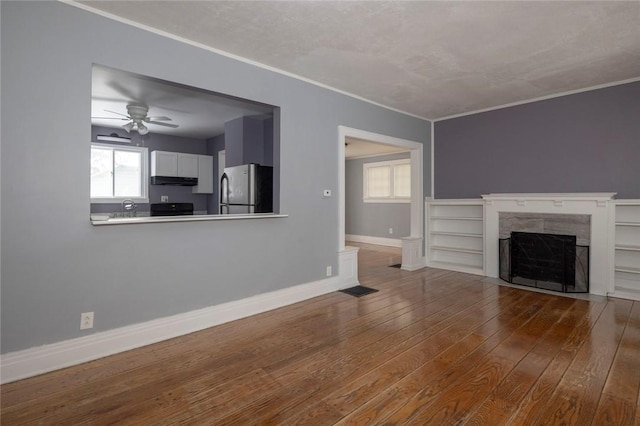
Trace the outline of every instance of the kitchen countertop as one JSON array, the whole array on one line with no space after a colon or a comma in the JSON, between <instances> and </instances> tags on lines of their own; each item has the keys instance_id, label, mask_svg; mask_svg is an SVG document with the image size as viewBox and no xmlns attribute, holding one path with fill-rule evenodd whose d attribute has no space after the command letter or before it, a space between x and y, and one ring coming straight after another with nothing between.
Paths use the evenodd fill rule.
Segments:
<instances>
[{"instance_id":1,"label":"kitchen countertop","mask_svg":"<svg viewBox=\"0 0 640 426\"><path fill-rule=\"evenodd\" d=\"M123 218L111 218L107 220L91 220L91 224L94 226L117 225L151 223L176 222L210 221L223 220L246 220L257 219L280 218L287 218L288 214L260 213L253 214L204 215L167 216L154 216Z\"/></svg>"}]
</instances>

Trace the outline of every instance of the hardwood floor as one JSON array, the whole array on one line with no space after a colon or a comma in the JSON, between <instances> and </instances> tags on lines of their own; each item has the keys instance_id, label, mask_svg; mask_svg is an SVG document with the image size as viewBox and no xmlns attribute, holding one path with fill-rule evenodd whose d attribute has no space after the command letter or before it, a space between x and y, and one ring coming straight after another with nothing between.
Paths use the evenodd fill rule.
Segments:
<instances>
[{"instance_id":1,"label":"hardwood floor","mask_svg":"<svg viewBox=\"0 0 640 426\"><path fill-rule=\"evenodd\" d=\"M561 424L584 425L640 425L640 303L626 300L586 301L483 283L482 277L433 269L409 272L387 266L400 261L400 250L355 243L361 248L359 266L361 284L381 290L360 299L338 292L164 342L10 384L1 387L1 423L8 425L35 424L174 424L205 425L300 424L313 425L392 424L539 425Z\"/></svg>"}]
</instances>

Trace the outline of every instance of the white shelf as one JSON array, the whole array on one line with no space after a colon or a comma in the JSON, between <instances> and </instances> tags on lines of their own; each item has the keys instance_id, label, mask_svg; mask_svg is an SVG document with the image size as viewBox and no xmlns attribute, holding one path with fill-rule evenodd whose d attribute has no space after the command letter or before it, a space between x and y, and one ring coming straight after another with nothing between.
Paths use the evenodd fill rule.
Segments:
<instances>
[{"instance_id":1,"label":"white shelf","mask_svg":"<svg viewBox=\"0 0 640 426\"><path fill-rule=\"evenodd\" d=\"M440 250L454 252L464 253L479 254L481 255L483 252L482 250L470 249L458 247L436 246L431 246L432 251L433 250Z\"/></svg>"},{"instance_id":2,"label":"white shelf","mask_svg":"<svg viewBox=\"0 0 640 426\"><path fill-rule=\"evenodd\" d=\"M430 231L431 235L453 236L461 237L482 238L483 238L483 234L467 233L454 232L434 231Z\"/></svg>"},{"instance_id":3,"label":"white shelf","mask_svg":"<svg viewBox=\"0 0 640 426\"><path fill-rule=\"evenodd\" d=\"M616 245L615 248L616 250L627 251L640 251L640 246L626 245Z\"/></svg>"},{"instance_id":4,"label":"white shelf","mask_svg":"<svg viewBox=\"0 0 640 426\"><path fill-rule=\"evenodd\" d=\"M442 216L431 216L432 221L433 220L454 220L475 221L482 221L483 219L484 218L478 217L462 217Z\"/></svg>"},{"instance_id":5,"label":"white shelf","mask_svg":"<svg viewBox=\"0 0 640 426\"><path fill-rule=\"evenodd\" d=\"M479 199L462 199L458 200L429 200L426 207L427 215L426 227L427 231L427 262L429 266L444 269L461 272L484 275L484 255L483 251L484 245L483 237L484 227L484 201Z\"/></svg>"},{"instance_id":6,"label":"white shelf","mask_svg":"<svg viewBox=\"0 0 640 426\"><path fill-rule=\"evenodd\" d=\"M615 233L614 268L613 278L614 280L614 290L611 296L640 300L640 200L616 200L615 205Z\"/></svg>"},{"instance_id":7,"label":"white shelf","mask_svg":"<svg viewBox=\"0 0 640 426\"><path fill-rule=\"evenodd\" d=\"M466 273L484 276L484 271L482 267L478 267L470 266L465 263L450 262L438 261L432 261L427 265L432 268L443 269L453 271Z\"/></svg>"},{"instance_id":8,"label":"white shelf","mask_svg":"<svg viewBox=\"0 0 640 426\"><path fill-rule=\"evenodd\" d=\"M631 267L623 266L615 266L615 271L618 272L622 272L632 274L636 274L640 275L640 268Z\"/></svg>"},{"instance_id":9,"label":"white shelf","mask_svg":"<svg viewBox=\"0 0 640 426\"><path fill-rule=\"evenodd\" d=\"M427 201L430 206L483 206L483 199L443 199L441 200L435 200Z\"/></svg>"}]
</instances>

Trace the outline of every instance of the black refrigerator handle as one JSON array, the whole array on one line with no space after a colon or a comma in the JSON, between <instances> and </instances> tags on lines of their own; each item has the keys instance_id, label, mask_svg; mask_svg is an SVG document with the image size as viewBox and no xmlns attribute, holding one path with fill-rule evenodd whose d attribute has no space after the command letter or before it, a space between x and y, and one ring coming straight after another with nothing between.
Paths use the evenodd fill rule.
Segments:
<instances>
[{"instance_id":1,"label":"black refrigerator handle","mask_svg":"<svg viewBox=\"0 0 640 426\"><path fill-rule=\"evenodd\" d=\"M228 201L229 191L228 184L229 180L227 175L224 172L221 177L220 184L220 214L224 214L223 211L223 206L226 205L227 207L227 214L228 212ZM223 199L225 199L226 197L226 203L223 203ZM226 182L226 187L224 184L225 180ZM224 195L225 197L222 196Z\"/></svg>"}]
</instances>

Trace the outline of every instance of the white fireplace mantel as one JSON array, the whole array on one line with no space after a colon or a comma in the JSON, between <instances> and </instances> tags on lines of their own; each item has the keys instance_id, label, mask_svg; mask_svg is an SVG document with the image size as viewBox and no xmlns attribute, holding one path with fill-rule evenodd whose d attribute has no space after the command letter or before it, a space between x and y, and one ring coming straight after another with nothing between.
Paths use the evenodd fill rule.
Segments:
<instances>
[{"instance_id":1,"label":"white fireplace mantel","mask_svg":"<svg viewBox=\"0 0 640 426\"><path fill-rule=\"evenodd\" d=\"M555 214L572 214L589 215L591 219L590 268L590 293L605 296L613 290L610 271L613 265L614 239L612 233L614 217L614 206L612 201L617 193L523 193L506 194L502 193L482 195L484 202L484 224L485 228L484 251L485 272L487 276L497 278L498 274L499 232L499 212Z\"/></svg>"}]
</instances>

